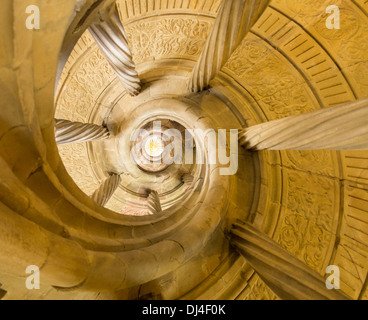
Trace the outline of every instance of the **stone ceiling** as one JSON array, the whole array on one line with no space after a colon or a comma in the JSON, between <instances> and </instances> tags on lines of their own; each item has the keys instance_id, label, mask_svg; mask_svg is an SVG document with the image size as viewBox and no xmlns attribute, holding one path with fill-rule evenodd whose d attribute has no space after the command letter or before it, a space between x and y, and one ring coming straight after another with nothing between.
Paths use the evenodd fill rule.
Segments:
<instances>
[{"instance_id":1,"label":"stone ceiling","mask_svg":"<svg viewBox=\"0 0 368 320\"><path fill-rule=\"evenodd\" d=\"M273 0L267 10L233 54L212 84L212 90L189 99L220 128L239 128L368 97L368 3L362 0L346 1ZM248 165L241 169L230 187L229 219L239 216L246 217L264 230L286 249L322 275L328 265L336 264L344 270L341 282L342 290L353 298L368 298L365 281L368 272L367 219L361 214L367 212L368 169L357 162L368 163L368 152L304 151L283 151L279 152L262 152L255 159L245 152L239 159ZM113 124L115 119L125 116L143 104L157 99L187 96L186 80L201 51L214 23L221 1L173 1L144 1L118 0L118 6L139 74L144 84L143 92L137 99L128 96L118 82L112 70L87 31L78 42L65 67L56 94L56 117L75 121ZM204 298L272 299L276 298L240 257L226 254L226 249L214 259L207 255L176 271L169 279L171 284L165 287L165 278L142 288L148 292L156 285L166 297ZM60 155L69 173L79 187L90 196L105 177L104 164L96 161L105 148L101 145L79 144L59 146ZM326 16L324 9L327 4L337 4L341 7L343 29L329 32L323 27ZM202 270L190 284L196 283L196 288L185 294L185 288L174 288L179 279L196 268ZM108 203L108 208L120 212L122 191ZM251 195L252 200L244 204L244 192ZM233 289L231 297L227 295L229 286ZM253 162L249 176L245 172Z\"/></svg>"}]
</instances>

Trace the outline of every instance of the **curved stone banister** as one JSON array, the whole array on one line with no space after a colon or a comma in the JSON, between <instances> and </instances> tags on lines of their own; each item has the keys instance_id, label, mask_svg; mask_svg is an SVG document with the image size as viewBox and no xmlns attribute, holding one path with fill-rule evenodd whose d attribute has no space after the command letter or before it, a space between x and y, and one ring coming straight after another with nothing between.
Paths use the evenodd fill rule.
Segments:
<instances>
[{"instance_id":1,"label":"curved stone banister","mask_svg":"<svg viewBox=\"0 0 368 320\"><path fill-rule=\"evenodd\" d=\"M193 70L188 88L193 92L201 91L208 87L211 81L220 70L243 39L263 13L270 0L234 0L232 1L224 1L221 8L212 31L206 43L202 53L198 61Z\"/></svg>"},{"instance_id":2,"label":"curved stone banister","mask_svg":"<svg viewBox=\"0 0 368 320\"><path fill-rule=\"evenodd\" d=\"M90 32L106 58L116 73L121 82L130 95L138 95L141 89L140 81L133 61L131 51L130 51L125 32L120 20L117 10L114 10L110 17L104 21L98 24L94 24L89 27Z\"/></svg>"},{"instance_id":3,"label":"curved stone banister","mask_svg":"<svg viewBox=\"0 0 368 320\"><path fill-rule=\"evenodd\" d=\"M289 149L304 150L317 150L321 149L340 150L368 150L368 98L350 103L322 109L308 113L289 117L257 125L243 130L240 135L240 144L247 149L258 150L285 150Z\"/></svg>"},{"instance_id":4,"label":"curved stone banister","mask_svg":"<svg viewBox=\"0 0 368 320\"><path fill-rule=\"evenodd\" d=\"M104 127L92 124L87 124L78 122L74 122L66 120L55 119L55 135L56 143L59 144L75 143L93 141L103 140L109 138L110 135L108 129Z\"/></svg>"}]
</instances>

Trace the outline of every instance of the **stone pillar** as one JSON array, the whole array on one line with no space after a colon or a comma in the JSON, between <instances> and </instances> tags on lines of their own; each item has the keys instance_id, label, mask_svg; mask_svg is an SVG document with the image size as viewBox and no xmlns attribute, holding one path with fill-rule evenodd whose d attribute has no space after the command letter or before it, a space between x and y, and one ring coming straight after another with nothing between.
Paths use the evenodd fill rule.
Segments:
<instances>
[{"instance_id":1,"label":"stone pillar","mask_svg":"<svg viewBox=\"0 0 368 320\"><path fill-rule=\"evenodd\" d=\"M128 44L126 35L122 24L121 23L116 7L111 16L104 21L98 24L94 24L89 27L89 31L99 46L105 57L110 64L125 88L129 94L133 96L138 95L141 89L140 81L137 73L135 69L135 65L132 59L132 55Z\"/></svg>"},{"instance_id":2,"label":"stone pillar","mask_svg":"<svg viewBox=\"0 0 368 320\"><path fill-rule=\"evenodd\" d=\"M104 181L101 185L99 189L97 189L91 197L97 203L102 206L105 206L115 192L119 185L120 185L121 179L120 175L115 174L111 174L109 178Z\"/></svg>"},{"instance_id":3,"label":"stone pillar","mask_svg":"<svg viewBox=\"0 0 368 320\"><path fill-rule=\"evenodd\" d=\"M244 257L251 266L268 286L282 299L289 300L344 300L348 299L344 294L337 290L328 290L323 277L280 246L266 235L249 224L240 222L233 227L231 242Z\"/></svg>"},{"instance_id":4,"label":"stone pillar","mask_svg":"<svg viewBox=\"0 0 368 320\"><path fill-rule=\"evenodd\" d=\"M109 138L109 133L108 129L98 125L81 123L79 122L72 122L67 120L63 120L55 119L55 136L57 144L63 144L80 142L84 142L102 140Z\"/></svg>"},{"instance_id":5,"label":"stone pillar","mask_svg":"<svg viewBox=\"0 0 368 320\"><path fill-rule=\"evenodd\" d=\"M149 193L147 200L148 212L151 216L152 215L156 214L162 211L161 205L160 203L160 199L157 191L150 190Z\"/></svg>"},{"instance_id":6,"label":"stone pillar","mask_svg":"<svg viewBox=\"0 0 368 320\"><path fill-rule=\"evenodd\" d=\"M210 82L216 75L227 61L249 31L263 13L270 0L233 0L231 1L223 1L222 6L217 17L214 27L206 43L202 53L197 63L194 68L189 85L189 89L193 92L198 92L203 90L209 86Z\"/></svg>"},{"instance_id":7,"label":"stone pillar","mask_svg":"<svg viewBox=\"0 0 368 320\"><path fill-rule=\"evenodd\" d=\"M317 150L321 149L336 150L368 150L368 98L343 105L326 108L309 113L293 116L278 120L265 123L248 128L244 130L240 133L240 144L248 149L256 150L284 150L288 149L301 150Z\"/></svg>"}]
</instances>

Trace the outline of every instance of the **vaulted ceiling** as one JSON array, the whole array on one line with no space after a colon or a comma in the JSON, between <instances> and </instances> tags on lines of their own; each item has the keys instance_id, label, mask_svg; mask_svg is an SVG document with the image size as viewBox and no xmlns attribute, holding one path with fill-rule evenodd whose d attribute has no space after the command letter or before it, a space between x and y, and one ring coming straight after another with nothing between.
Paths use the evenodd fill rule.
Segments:
<instances>
[{"instance_id":1,"label":"vaulted ceiling","mask_svg":"<svg viewBox=\"0 0 368 320\"><path fill-rule=\"evenodd\" d=\"M55 118L88 123L105 124L118 137L99 142L59 145L58 150L64 166L73 181L67 182L77 191L75 184L89 197L112 171L123 172L122 183L106 207L111 210L107 219L124 219L123 224L136 226L138 219L146 214L138 196L141 184L159 191L163 207L172 217L189 191L192 198L181 210L189 212L193 207L201 209L201 204L214 203L222 221L212 229L211 221L198 220L198 233L208 231L208 240L188 261L173 268L168 263L167 272L153 280L144 277L129 288L103 295L99 298L142 299L278 299L243 258L231 248L226 233L238 218L253 224L296 257L324 277L327 265L338 265L341 270L341 291L355 299L368 299L367 285L368 263L368 151L273 151L251 152L239 148L239 169L236 175L228 177L216 175L217 169L190 168L197 179L194 190L180 188L180 180L175 171L151 175L130 167L122 153L121 137L128 136L138 123L161 116L203 129L238 129L368 97L368 2L364 0L345 1L273 0L249 33L234 52L211 84L209 89L197 94L188 92L188 79L212 29L222 0L117 0L117 5L142 85L142 92L134 98L126 92L89 32L85 31L70 54L60 78L54 97ZM108 251L121 245L118 236L129 237L119 229L109 228L105 235L93 220L89 228L98 234L97 239L81 234L78 241L90 249ZM169 232L160 225L160 230L134 228L132 247L140 240L153 243L162 239L155 232L167 232L168 238L180 231L181 226L169 225ZM327 5L339 5L341 14L341 30L328 30L325 25ZM10 298L17 297L21 285L10 277L0 281L6 285ZM46 298L64 297L62 293L49 288L42 293ZM93 299L98 297L97 293L78 293L73 297ZM72 238L79 236L76 224L70 230ZM36 294L26 292L23 297L38 298ZM196 238L197 234L189 233L182 237ZM213 208L209 204L204 210L210 212ZM132 244L124 242L124 250ZM70 217L61 220L69 224ZM102 213L92 219L101 219ZM105 236L110 239L99 242Z\"/></svg>"}]
</instances>

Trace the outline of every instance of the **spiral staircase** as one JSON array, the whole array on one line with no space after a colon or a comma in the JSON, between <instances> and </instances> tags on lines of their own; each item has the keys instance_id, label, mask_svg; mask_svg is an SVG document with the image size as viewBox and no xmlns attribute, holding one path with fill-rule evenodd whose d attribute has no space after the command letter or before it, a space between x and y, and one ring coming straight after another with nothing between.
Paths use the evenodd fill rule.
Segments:
<instances>
[{"instance_id":1,"label":"spiral staircase","mask_svg":"<svg viewBox=\"0 0 368 320\"><path fill-rule=\"evenodd\" d=\"M127 299L158 300L172 299L245 300L309 299L367 299L368 239L368 2L364 0L345 1L245 0L85 0L21 1L5 0L1 12L0 90L2 110L0 124L0 299ZM175 130L183 136L183 154L203 161L157 163ZM24 25L26 7L32 4L40 8L42 27L38 30L27 30ZM326 7L332 3L340 7L342 29L326 29ZM340 268L340 290L328 290L325 285L326 269L330 264ZM25 288L26 268L31 265L39 267L41 282L39 291ZM210 148L205 132L215 133L215 140L225 141L225 161L210 161L219 156L219 148ZM191 155L185 146L189 139L193 148ZM145 132L133 140L133 132ZM236 163L235 172L228 166Z\"/></svg>"}]
</instances>

